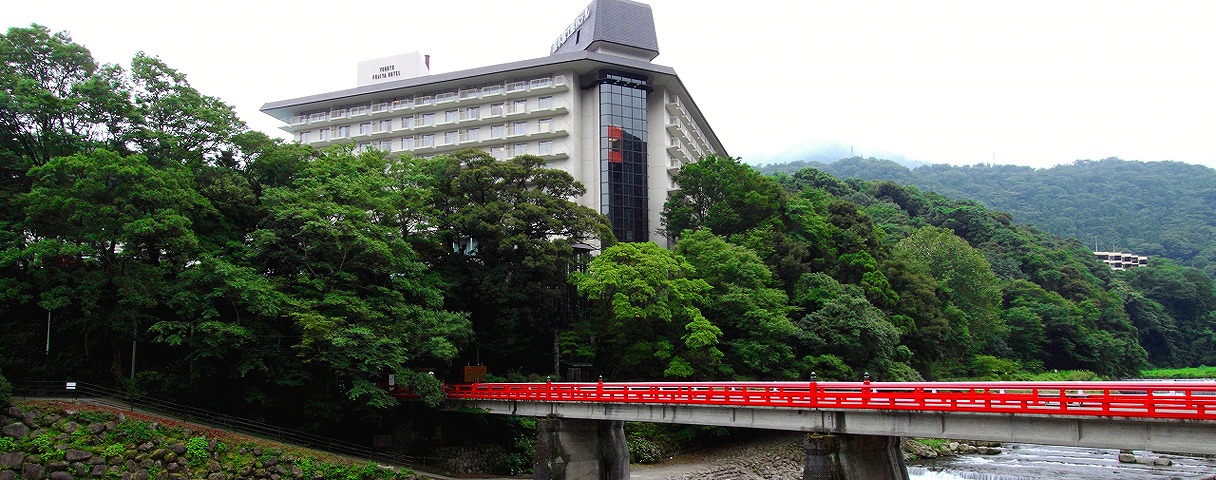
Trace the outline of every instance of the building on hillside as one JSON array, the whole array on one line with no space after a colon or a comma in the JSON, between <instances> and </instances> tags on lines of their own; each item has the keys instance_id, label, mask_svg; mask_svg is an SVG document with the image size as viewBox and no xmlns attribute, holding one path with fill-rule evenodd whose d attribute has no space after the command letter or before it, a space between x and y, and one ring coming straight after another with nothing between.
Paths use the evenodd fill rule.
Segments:
<instances>
[{"instance_id":1,"label":"building on hillside","mask_svg":"<svg viewBox=\"0 0 1216 480\"><path fill-rule=\"evenodd\" d=\"M319 147L353 142L358 150L374 148L396 153L430 156L468 148L482 149L500 160L529 153L544 158L549 166L569 172L588 189L579 203L598 210L611 220L615 236L622 241L652 241L668 247L669 240L658 233L662 206L674 185L671 175L683 165L711 154L728 155L674 70L651 62L659 53L651 7L628 0L593 0L556 39L548 56L448 73L429 74L429 57L413 53L359 63L356 88L267 103L260 110L288 124L285 128L298 142Z\"/></svg>"},{"instance_id":2,"label":"building on hillside","mask_svg":"<svg viewBox=\"0 0 1216 480\"><path fill-rule=\"evenodd\" d=\"M1149 257L1130 253L1118 252L1095 252L1097 258L1107 264L1114 270L1118 271L1141 266L1147 266Z\"/></svg>"}]
</instances>

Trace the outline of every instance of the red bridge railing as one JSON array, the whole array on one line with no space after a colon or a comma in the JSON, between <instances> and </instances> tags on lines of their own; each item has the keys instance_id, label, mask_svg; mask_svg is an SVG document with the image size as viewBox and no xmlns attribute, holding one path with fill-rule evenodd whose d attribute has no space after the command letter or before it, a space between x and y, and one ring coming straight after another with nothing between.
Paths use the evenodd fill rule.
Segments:
<instances>
[{"instance_id":1,"label":"red bridge railing","mask_svg":"<svg viewBox=\"0 0 1216 480\"><path fill-rule=\"evenodd\" d=\"M634 403L763 407L837 410L849 409L983 413L1041 414L1104 417L1132 417L1174 419L1216 420L1216 382L1165 382L814 382L578 383L485 383L449 385L445 387L448 399L463 399L561 402Z\"/></svg>"}]
</instances>

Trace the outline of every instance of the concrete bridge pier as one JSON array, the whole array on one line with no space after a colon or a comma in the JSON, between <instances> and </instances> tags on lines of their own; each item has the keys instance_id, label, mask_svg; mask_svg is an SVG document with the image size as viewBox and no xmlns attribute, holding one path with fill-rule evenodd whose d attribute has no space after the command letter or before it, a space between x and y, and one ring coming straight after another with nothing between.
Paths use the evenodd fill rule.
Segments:
<instances>
[{"instance_id":1,"label":"concrete bridge pier","mask_svg":"<svg viewBox=\"0 0 1216 480\"><path fill-rule=\"evenodd\" d=\"M535 450L533 480L629 480L629 455L623 430L623 421L558 418L545 418L538 422L539 437Z\"/></svg>"},{"instance_id":2,"label":"concrete bridge pier","mask_svg":"<svg viewBox=\"0 0 1216 480\"><path fill-rule=\"evenodd\" d=\"M861 435L842 434L832 435L808 434L805 439L806 455L803 480L908 480L909 476L900 449L900 438L895 436Z\"/></svg>"}]
</instances>

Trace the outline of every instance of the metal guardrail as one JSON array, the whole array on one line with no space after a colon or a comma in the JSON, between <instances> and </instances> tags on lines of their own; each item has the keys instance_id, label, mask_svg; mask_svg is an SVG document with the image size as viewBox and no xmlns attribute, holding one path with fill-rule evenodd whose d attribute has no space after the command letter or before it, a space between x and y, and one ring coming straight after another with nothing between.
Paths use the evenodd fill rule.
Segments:
<instances>
[{"instance_id":1,"label":"metal guardrail","mask_svg":"<svg viewBox=\"0 0 1216 480\"><path fill-rule=\"evenodd\" d=\"M295 445L355 458L409 468L424 468L428 466L437 466L440 459L428 457L416 457L375 450L358 444L295 430L279 427L248 419L144 396L134 395L129 392L83 382L59 381L34 381L14 383L13 396L44 398L63 398L96 404L118 409L164 415L213 428Z\"/></svg>"}]
</instances>

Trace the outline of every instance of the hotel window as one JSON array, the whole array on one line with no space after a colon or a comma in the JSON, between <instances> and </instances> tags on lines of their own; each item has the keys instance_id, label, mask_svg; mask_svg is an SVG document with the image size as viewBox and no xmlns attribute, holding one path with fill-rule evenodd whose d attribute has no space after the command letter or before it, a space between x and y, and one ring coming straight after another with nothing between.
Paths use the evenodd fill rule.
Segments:
<instances>
[{"instance_id":1,"label":"hotel window","mask_svg":"<svg viewBox=\"0 0 1216 480\"><path fill-rule=\"evenodd\" d=\"M512 135L524 135L528 134L528 122L524 121L519 122L515 122L512 127Z\"/></svg>"},{"instance_id":2,"label":"hotel window","mask_svg":"<svg viewBox=\"0 0 1216 480\"><path fill-rule=\"evenodd\" d=\"M491 126L490 135L490 139L500 139L504 138L505 134L505 124L500 124Z\"/></svg>"},{"instance_id":3,"label":"hotel window","mask_svg":"<svg viewBox=\"0 0 1216 480\"><path fill-rule=\"evenodd\" d=\"M467 107L466 114L466 120L476 120L480 118L480 107L478 106Z\"/></svg>"},{"instance_id":4,"label":"hotel window","mask_svg":"<svg viewBox=\"0 0 1216 480\"><path fill-rule=\"evenodd\" d=\"M647 78L603 69L596 80L599 97L601 152L600 160L601 202L602 211L610 220L615 236L619 241L632 242L647 241L649 233L647 203L647 104Z\"/></svg>"},{"instance_id":5,"label":"hotel window","mask_svg":"<svg viewBox=\"0 0 1216 480\"><path fill-rule=\"evenodd\" d=\"M490 148L490 153L492 157L498 160L504 160L506 157L505 146L495 146Z\"/></svg>"},{"instance_id":6,"label":"hotel window","mask_svg":"<svg viewBox=\"0 0 1216 480\"><path fill-rule=\"evenodd\" d=\"M422 116L422 126L435 126L435 113L424 113Z\"/></svg>"},{"instance_id":7,"label":"hotel window","mask_svg":"<svg viewBox=\"0 0 1216 480\"><path fill-rule=\"evenodd\" d=\"M356 148L356 152L360 153L368 150L372 147L370 142L363 142L358 144Z\"/></svg>"},{"instance_id":8,"label":"hotel window","mask_svg":"<svg viewBox=\"0 0 1216 480\"><path fill-rule=\"evenodd\" d=\"M503 110L504 104L500 103L490 105L490 115L496 117L503 115Z\"/></svg>"},{"instance_id":9,"label":"hotel window","mask_svg":"<svg viewBox=\"0 0 1216 480\"><path fill-rule=\"evenodd\" d=\"M448 110L444 112L444 123L453 123L458 121L458 110Z\"/></svg>"},{"instance_id":10,"label":"hotel window","mask_svg":"<svg viewBox=\"0 0 1216 480\"><path fill-rule=\"evenodd\" d=\"M414 138L411 136L407 137L400 138L400 146L402 150L410 151L414 149Z\"/></svg>"},{"instance_id":11,"label":"hotel window","mask_svg":"<svg viewBox=\"0 0 1216 480\"><path fill-rule=\"evenodd\" d=\"M304 131L306 132L301 132L299 136L299 142L302 143L309 143L311 140L312 132L310 131Z\"/></svg>"},{"instance_id":12,"label":"hotel window","mask_svg":"<svg viewBox=\"0 0 1216 480\"><path fill-rule=\"evenodd\" d=\"M519 113L526 113L527 101L525 98L520 100L514 100L510 113L516 114Z\"/></svg>"},{"instance_id":13,"label":"hotel window","mask_svg":"<svg viewBox=\"0 0 1216 480\"><path fill-rule=\"evenodd\" d=\"M390 119L380 120L379 127L379 132L389 132L392 128L391 126L392 122Z\"/></svg>"},{"instance_id":14,"label":"hotel window","mask_svg":"<svg viewBox=\"0 0 1216 480\"><path fill-rule=\"evenodd\" d=\"M480 133L479 128L469 128L466 132L466 141L475 142L480 140Z\"/></svg>"},{"instance_id":15,"label":"hotel window","mask_svg":"<svg viewBox=\"0 0 1216 480\"><path fill-rule=\"evenodd\" d=\"M371 133L371 122L364 122L359 125L359 135L367 135Z\"/></svg>"},{"instance_id":16,"label":"hotel window","mask_svg":"<svg viewBox=\"0 0 1216 480\"><path fill-rule=\"evenodd\" d=\"M392 150L391 144L392 144L391 140L381 140L379 143L379 149L385 152L391 152Z\"/></svg>"},{"instance_id":17,"label":"hotel window","mask_svg":"<svg viewBox=\"0 0 1216 480\"><path fill-rule=\"evenodd\" d=\"M350 126L339 126L337 129L337 138L348 138L350 135Z\"/></svg>"},{"instance_id":18,"label":"hotel window","mask_svg":"<svg viewBox=\"0 0 1216 480\"><path fill-rule=\"evenodd\" d=\"M420 147L434 147L434 134L427 134L421 136Z\"/></svg>"},{"instance_id":19,"label":"hotel window","mask_svg":"<svg viewBox=\"0 0 1216 480\"><path fill-rule=\"evenodd\" d=\"M328 141L330 138L330 129L326 128L327 129L320 129L319 132L319 140L322 141Z\"/></svg>"},{"instance_id":20,"label":"hotel window","mask_svg":"<svg viewBox=\"0 0 1216 480\"><path fill-rule=\"evenodd\" d=\"M459 131L449 131L444 133L444 144L454 144L458 143L459 139Z\"/></svg>"},{"instance_id":21,"label":"hotel window","mask_svg":"<svg viewBox=\"0 0 1216 480\"><path fill-rule=\"evenodd\" d=\"M538 155L553 155L553 141L542 141L538 143Z\"/></svg>"},{"instance_id":22,"label":"hotel window","mask_svg":"<svg viewBox=\"0 0 1216 480\"><path fill-rule=\"evenodd\" d=\"M528 152L528 145L525 143L515 144L512 152L513 156L526 155Z\"/></svg>"},{"instance_id":23,"label":"hotel window","mask_svg":"<svg viewBox=\"0 0 1216 480\"><path fill-rule=\"evenodd\" d=\"M537 131L541 133L546 133L552 131L553 118L547 118L538 120L538 126Z\"/></svg>"},{"instance_id":24,"label":"hotel window","mask_svg":"<svg viewBox=\"0 0 1216 480\"><path fill-rule=\"evenodd\" d=\"M403 129L412 129L414 126L414 116L405 116L400 119L400 127Z\"/></svg>"},{"instance_id":25,"label":"hotel window","mask_svg":"<svg viewBox=\"0 0 1216 480\"><path fill-rule=\"evenodd\" d=\"M553 109L553 97L551 96L538 97L538 109Z\"/></svg>"}]
</instances>

